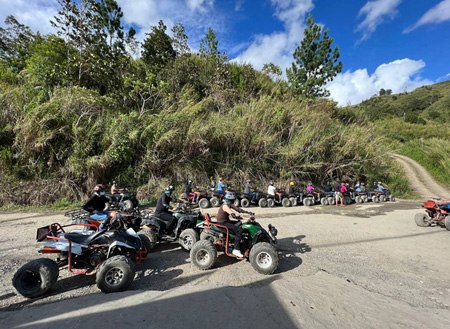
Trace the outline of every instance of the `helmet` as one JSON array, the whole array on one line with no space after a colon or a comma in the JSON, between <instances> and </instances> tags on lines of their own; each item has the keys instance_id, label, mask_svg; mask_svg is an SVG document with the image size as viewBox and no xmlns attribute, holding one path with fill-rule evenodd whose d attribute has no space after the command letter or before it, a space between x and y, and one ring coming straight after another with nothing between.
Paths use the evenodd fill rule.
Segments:
<instances>
[{"instance_id":1,"label":"helmet","mask_svg":"<svg viewBox=\"0 0 450 329\"><path fill-rule=\"evenodd\" d=\"M188 180L188 184L191 184L192 182L192 180Z\"/></svg>"},{"instance_id":2,"label":"helmet","mask_svg":"<svg viewBox=\"0 0 450 329\"><path fill-rule=\"evenodd\" d=\"M366 184L362 183L361 182L361 186L364 186Z\"/></svg>"},{"instance_id":3,"label":"helmet","mask_svg":"<svg viewBox=\"0 0 450 329\"><path fill-rule=\"evenodd\" d=\"M292 182L291 180L290 185L293 186L294 184L293 180Z\"/></svg>"},{"instance_id":4,"label":"helmet","mask_svg":"<svg viewBox=\"0 0 450 329\"><path fill-rule=\"evenodd\" d=\"M167 186L165 189L165 193L171 194L174 190L174 187L171 185Z\"/></svg>"},{"instance_id":5,"label":"helmet","mask_svg":"<svg viewBox=\"0 0 450 329\"><path fill-rule=\"evenodd\" d=\"M308 185L312 185L312 182L308 182Z\"/></svg>"},{"instance_id":6,"label":"helmet","mask_svg":"<svg viewBox=\"0 0 450 329\"><path fill-rule=\"evenodd\" d=\"M381 184L380 180L378 183L379 184Z\"/></svg>"},{"instance_id":7,"label":"helmet","mask_svg":"<svg viewBox=\"0 0 450 329\"><path fill-rule=\"evenodd\" d=\"M114 185L118 183L117 182L115 179L113 182Z\"/></svg>"},{"instance_id":8,"label":"helmet","mask_svg":"<svg viewBox=\"0 0 450 329\"><path fill-rule=\"evenodd\" d=\"M224 198L227 200L235 200L236 198L236 196L234 192L229 192L225 194Z\"/></svg>"},{"instance_id":9,"label":"helmet","mask_svg":"<svg viewBox=\"0 0 450 329\"><path fill-rule=\"evenodd\" d=\"M219 180L222 181L224 179L221 177L219 177Z\"/></svg>"},{"instance_id":10,"label":"helmet","mask_svg":"<svg viewBox=\"0 0 450 329\"><path fill-rule=\"evenodd\" d=\"M213 180L215 178L212 176L211 175L210 180Z\"/></svg>"},{"instance_id":11,"label":"helmet","mask_svg":"<svg viewBox=\"0 0 450 329\"><path fill-rule=\"evenodd\" d=\"M105 188L103 184L97 184L94 189L95 192L100 192L104 190Z\"/></svg>"},{"instance_id":12,"label":"helmet","mask_svg":"<svg viewBox=\"0 0 450 329\"><path fill-rule=\"evenodd\" d=\"M272 180L269 184L269 185L273 185L273 184Z\"/></svg>"}]
</instances>

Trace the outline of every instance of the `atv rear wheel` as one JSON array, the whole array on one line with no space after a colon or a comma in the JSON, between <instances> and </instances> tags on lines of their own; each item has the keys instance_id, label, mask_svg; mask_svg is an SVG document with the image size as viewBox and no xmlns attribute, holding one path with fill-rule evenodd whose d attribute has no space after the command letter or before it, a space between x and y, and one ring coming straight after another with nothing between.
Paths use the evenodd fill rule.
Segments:
<instances>
[{"instance_id":1,"label":"atv rear wheel","mask_svg":"<svg viewBox=\"0 0 450 329\"><path fill-rule=\"evenodd\" d=\"M378 203L380 202L380 200L377 196L373 196L372 199L373 202Z\"/></svg>"},{"instance_id":2,"label":"atv rear wheel","mask_svg":"<svg viewBox=\"0 0 450 329\"><path fill-rule=\"evenodd\" d=\"M309 198L309 197L305 199L304 202L305 206L311 206L315 204L313 203L315 203L313 198Z\"/></svg>"},{"instance_id":3,"label":"atv rear wheel","mask_svg":"<svg viewBox=\"0 0 450 329\"><path fill-rule=\"evenodd\" d=\"M105 293L125 291L127 289L134 279L135 273L135 266L133 262L127 257L122 255L118 255L110 258L103 262L100 266L96 275L96 282L97 286L101 291Z\"/></svg>"},{"instance_id":4,"label":"atv rear wheel","mask_svg":"<svg viewBox=\"0 0 450 329\"><path fill-rule=\"evenodd\" d=\"M367 195L363 195L362 197L361 195L362 200L364 203L368 202L368 196Z\"/></svg>"},{"instance_id":5,"label":"atv rear wheel","mask_svg":"<svg viewBox=\"0 0 450 329\"><path fill-rule=\"evenodd\" d=\"M209 208L210 204L209 200L205 198L203 198L199 200L199 207L202 208Z\"/></svg>"},{"instance_id":6,"label":"atv rear wheel","mask_svg":"<svg viewBox=\"0 0 450 329\"><path fill-rule=\"evenodd\" d=\"M358 196L355 197L356 204L357 203L363 203L363 201L362 197L358 195Z\"/></svg>"},{"instance_id":7,"label":"atv rear wheel","mask_svg":"<svg viewBox=\"0 0 450 329\"><path fill-rule=\"evenodd\" d=\"M271 208L275 206L275 202L274 199L267 199L267 206Z\"/></svg>"},{"instance_id":8,"label":"atv rear wheel","mask_svg":"<svg viewBox=\"0 0 450 329\"><path fill-rule=\"evenodd\" d=\"M445 217L445 221L444 222L446 229L450 231L450 215L449 215Z\"/></svg>"},{"instance_id":9,"label":"atv rear wheel","mask_svg":"<svg viewBox=\"0 0 450 329\"><path fill-rule=\"evenodd\" d=\"M241 200L241 206L245 208L248 207L249 207L250 203L250 201L248 199L244 198Z\"/></svg>"},{"instance_id":10,"label":"atv rear wheel","mask_svg":"<svg viewBox=\"0 0 450 329\"><path fill-rule=\"evenodd\" d=\"M234 203L233 201L234 206L239 207L240 205L240 200L239 199L235 199Z\"/></svg>"},{"instance_id":11,"label":"atv rear wheel","mask_svg":"<svg viewBox=\"0 0 450 329\"><path fill-rule=\"evenodd\" d=\"M416 224L420 227L427 227L431 224L430 223L428 219L428 216L426 214L418 213L415 216L415 220Z\"/></svg>"},{"instance_id":12,"label":"atv rear wheel","mask_svg":"<svg viewBox=\"0 0 450 329\"><path fill-rule=\"evenodd\" d=\"M133 202L130 200L125 200L123 203L123 207L125 211L128 211L133 209L134 207Z\"/></svg>"},{"instance_id":13,"label":"atv rear wheel","mask_svg":"<svg viewBox=\"0 0 450 329\"><path fill-rule=\"evenodd\" d=\"M282 201L282 205L285 207L289 207L291 206L291 202L290 202L289 198L283 198Z\"/></svg>"},{"instance_id":14,"label":"atv rear wheel","mask_svg":"<svg viewBox=\"0 0 450 329\"><path fill-rule=\"evenodd\" d=\"M199 241L199 235L194 229L190 228L181 232L179 239L179 243L184 250L189 251L191 250L193 245L198 241Z\"/></svg>"},{"instance_id":15,"label":"atv rear wheel","mask_svg":"<svg viewBox=\"0 0 450 329\"><path fill-rule=\"evenodd\" d=\"M344 203L345 205L349 205L353 202L352 201L351 197L347 196L345 196L344 199Z\"/></svg>"},{"instance_id":16,"label":"atv rear wheel","mask_svg":"<svg viewBox=\"0 0 450 329\"><path fill-rule=\"evenodd\" d=\"M289 200L292 206L297 206L297 198L294 197L290 197Z\"/></svg>"},{"instance_id":17,"label":"atv rear wheel","mask_svg":"<svg viewBox=\"0 0 450 329\"><path fill-rule=\"evenodd\" d=\"M391 202L395 202L396 200L395 196L390 196L390 200Z\"/></svg>"},{"instance_id":18,"label":"atv rear wheel","mask_svg":"<svg viewBox=\"0 0 450 329\"><path fill-rule=\"evenodd\" d=\"M250 251L249 260L252 266L258 273L267 275L273 273L277 269L278 265L278 254L273 246L266 242L261 242L254 245Z\"/></svg>"},{"instance_id":19,"label":"atv rear wheel","mask_svg":"<svg viewBox=\"0 0 450 329\"><path fill-rule=\"evenodd\" d=\"M322 197L320 201L322 205L328 205L327 198L326 197Z\"/></svg>"},{"instance_id":20,"label":"atv rear wheel","mask_svg":"<svg viewBox=\"0 0 450 329\"><path fill-rule=\"evenodd\" d=\"M217 197L213 197L210 199L210 203L212 207L219 207L220 203L220 201Z\"/></svg>"},{"instance_id":21,"label":"atv rear wheel","mask_svg":"<svg viewBox=\"0 0 450 329\"><path fill-rule=\"evenodd\" d=\"M261 198L258 202L259 207L263 208L266 207L267 207L268 203L267 204L267 199L263 198Z\"/></svg>"},{"instance_id":22,"label":"atv rear wheel","mask_svg":"<svg viewBox=\"0 0 450 329\"><path fill-rule=\"evenodd\" d=\"M16 290L23 296L29 298L34 298L42 295L47 292L56 281L57 281L59 273L59 267L53 260L46 258L41 258L29 262L21 267L13 276L12 283Z\"/></svg>"},{"instance_id":23,"label":"atv rear wheel","mask_svg":"<svg viewBox=\"0 0 450 329\"><path fill-rule=\"evenodd\" d=\"M335 204L335 198L333 197L328 197L327 199L328 205L332 205Z\"/></svg>"},{"instance_id":24,"label":"atv rear wheel","mask_svg":"<svg viewBox=\"0 0 450 329\"><path fill-rule=\"evenodd\" d=\"M210 240L206 239L207 240L201 240L195 243L190 251L190 255L191 263L197 267L202 270L206 270L211 268L215 263L217 259L217 251L215 246Z\"/></svg>"},{"instance_id":25,"label":"atv rear wheel","mask_svg":"<svg viewBox=\"0 0 450 329\"><path fill-rule=\"evenodd\" d=\"M138 233L139 236L143 235L147 238L147 242L145 240L144 243L149 243L148 244L148 249L146 244L146 247L149 253L156 245L157 241L158 241L156 232L154 230L148 229L144 229L146 230L140 230Z\"/></svg>"},{"instance_id":26,"label":"atv rear wheel","mask_svg":"<svg viewBox=\"0 0 450 329\"><path fill-rule=\"evenodd\" d=\"M386 196L384 195L380 195L379 200L380 198L380 202L386 202Z\"/></svg>"}]
</instances>

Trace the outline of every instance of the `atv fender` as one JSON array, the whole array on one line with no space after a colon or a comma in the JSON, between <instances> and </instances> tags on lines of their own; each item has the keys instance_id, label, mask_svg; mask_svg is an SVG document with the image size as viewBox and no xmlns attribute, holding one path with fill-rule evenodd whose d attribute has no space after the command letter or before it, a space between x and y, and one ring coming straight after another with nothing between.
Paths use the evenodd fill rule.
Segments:
<instances>
[{"instance_id":1,"label":"atv fender","mask_svg":"<svg viewBox=\"0 0 450 329\"><path fill-rule=\"evenodd\" d=\"M113 247L118 246L122 246L127 248L130 249L136 250L136 248L125 243L118 241L114 241L109 247L107 255L107 260L110 256L110 253L113 248Z\"/></svg>"},{"instance_id":2,"label":"atv fender","mask_svg":"<svg viewBox=\"0 0 450 329\"><path fill-rule=\"evenodd\" d=\"M197 218L193 216L186 215L181 217L178 220L176 228L177 236L178 236L181 230L182 225L183 227L183 229L188 228L193 228L196 226L197 222Z\"/></svg>"}]
</instances>

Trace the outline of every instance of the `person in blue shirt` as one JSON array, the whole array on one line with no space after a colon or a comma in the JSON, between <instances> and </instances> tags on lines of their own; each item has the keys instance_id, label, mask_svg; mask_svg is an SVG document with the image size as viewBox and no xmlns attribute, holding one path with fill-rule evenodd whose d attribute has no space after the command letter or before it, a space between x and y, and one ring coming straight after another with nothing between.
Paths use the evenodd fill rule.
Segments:
<instances>
[{"instance_id":1,"label":"person in blue shirt","mask_svg":"<svg viewBox=\"0 0 450 329\"><path fill-rule=\"evenodd\" d=\"M222 196L224 196L226 194L225 189L225 184L223 182L223 178L221 177L219 177L219 181L217 185L217 192Z\"/></svg>"},{"instance_id":2,"label":"person in blue shirt","mask_svg":"<svg viewBox=\"0 0 450 329\"><path fill-rule=\"evenodd\" d=\"M385 189L382 184L383 183L379 182L378 183L377 187L378 191L383 192Z\"/></svg>"},{"instance_id":3,"label":"person in blue shirt","mask_svg":"<svg viewBox=\"0 0 450 329\"><path fill-rule=\"evenodd\" d=\"M355 185L355 190L356 192L360 192L362 191L361 188L360 181L357 181Z\"/></svg>"}]
</instances>

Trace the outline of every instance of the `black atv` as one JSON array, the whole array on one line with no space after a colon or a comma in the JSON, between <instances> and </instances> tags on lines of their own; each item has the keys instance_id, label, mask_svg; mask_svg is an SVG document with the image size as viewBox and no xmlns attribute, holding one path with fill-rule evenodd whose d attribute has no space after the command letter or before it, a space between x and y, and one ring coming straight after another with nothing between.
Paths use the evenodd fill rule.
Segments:
<instances>
[{"instance_id":1,"label":"black atv","mask_svg":"<svg viewBox=\"0 0 450 329\"><path fill-rule=\"evenodd\" d=\"M115 217L102 231L80 230L65 231L70 227L82 227L91 224L71 224L62 226L56 223L38 229L36 238L38 242L46 241L39 253L46 254L55 254L59 257L55 260L48 258L42 258L31 261L21 267L14 275L12 283L18 292L25 297L34 298L42 295L48 291L57 280L59 275L59 269L67 266L70 273L77 274L96 275L96 282L99 289L106 293L123 291L127 289L134 279L135 273L135 263L138 264L146 258L150 243L145 235L138 235L131 229L126 229L120 217Z\"/></svg>"},{"instance_id":2,"label":"black atv","mask_svg":"<svg viewBox=\"0 0 450 329\"><path fill-rule=\"evenodd\" d=\"M184 250L189 251L192 247L193 244L199 240L200 229L196 226L204 220L204 216L198 211L192 211L187 209L186 205L183 204L174 210L173 215L178 219L174 228L170 229L167 226L167 222L159 218L152 213L148 213L142 220L142 230L138 233L143 234L147 234L152 236L151 240L172 242L174 241L178 241L180 245Z\"/></svg>"},{"instance_id":3,"label":"black atv","mask_svg":"<svg viewBox=\"0 0 450 329\"><path fill-rule=\"evenodd\" d=\"M248 194L244 193L242 193L240 203L243 208L248 207L251 205L257 205L260 207L267 207L267 200L266 196L263 192L255 190L253 193L255 193L255 197L253 201L252 200L252 196Z\"/></svg>"},{"instance_id":4,"label":"black atv","mask_svg":"<svg viewBox=\"0 0 450 329\"><path fill-rule=\"evenodd\" d=\"M283 191L279 191L277 190L274 195L266 194L267 200L267 206L270 207L275 207L275 205L281 205L284 207L290 207L291 205L290 198L288 194Z\"/></svg>"},{"instance_id":5,"label":"black atv","mask_svg":"<svg viewBox=\"0 0 450 329\"><path fill-rule=\"evenodd\" d=\"M211 207L219 207L223 200L224 195L221 194L216 191L213 191L209 200ZM240 203L240 201L239 197L242 193L231 190L229 188L225 188L225 193L233 192L236 194L236 198L234 202L234 205L238 207L239 207Z\"/></svg>"},{"instance_id":6,"label":"black atv","mask_svg":"<svg viewBox=\"0 0 450 329\"><path fill-rule=\"evenodd\" d=\"M115 209L129 211L137 207L139 203L136 196L136 192L129 192L128 189L124 189L121 193L109 194L104 195L111 201L106 204L104 211L107 211Z\"/></svg>"}]
</instances>

